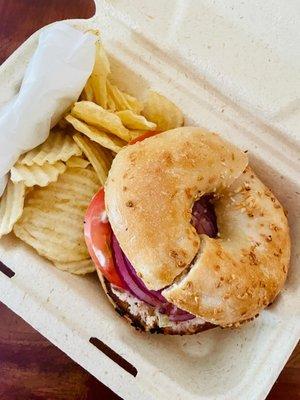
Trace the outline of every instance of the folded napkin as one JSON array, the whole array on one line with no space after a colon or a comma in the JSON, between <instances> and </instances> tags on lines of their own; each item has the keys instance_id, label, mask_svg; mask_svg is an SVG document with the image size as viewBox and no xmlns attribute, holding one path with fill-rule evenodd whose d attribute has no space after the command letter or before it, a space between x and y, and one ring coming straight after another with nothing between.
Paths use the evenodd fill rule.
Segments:
<instances>
[{"instance_id":1,"label":"folded napkin","mask_svg":"<svg viewBox=\"0 0 300 400\"><path fill-rule=\"evenodd\" d=\"M93 68L95 56L95 42L97 38L94 34L78 30L63 22L58 22L45 29L40 33L38 46L29 63L19 92L13 99L0 110L0 197L6 186L8 172L22 153L36 147L47 139L49 131L73 102L77 100Z\"/></svg>"}]
</instances>

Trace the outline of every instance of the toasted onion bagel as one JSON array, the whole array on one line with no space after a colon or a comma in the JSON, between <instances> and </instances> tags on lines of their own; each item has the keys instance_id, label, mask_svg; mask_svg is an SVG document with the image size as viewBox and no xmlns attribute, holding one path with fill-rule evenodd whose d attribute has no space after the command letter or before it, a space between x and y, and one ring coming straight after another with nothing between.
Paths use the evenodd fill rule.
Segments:
<instances>
[{"instance_id":1,"label":"toasted onion bagel","mask_svg":"<svg viewBox=\"0 0 300 400\"><path fill-rule=\"evenodd\" d=\"M114 159L105 188L105 200L109 221L122 249L134 267L138 275L148 288L154 290L164 289L162 293L169 302L213 324L224 326L236 325L257 315L259 311L272 302L283 286L287 273L290 255L290 244L288 224L281 205L247 165L249 161L244 153L215 134L198 128L185 127L169 131L122 149ZM194 202L205 194L213 194L219 234L215 239L197 233L191 222L191 213Z\"/></svg>"},{"instance_id":2,"label":"toasted onion bagel","mask_svg":"<svg viewBox=\"0 0 300 400\"><path fill-rule=\"evenodd\" d=\"M178 282L163 291L163 295L172 303L212 323L224 326L235 324L254 317L263 308L272 302L283 286L287 275L290 253L290 243L287 220L280 204L271 192L258 178L248 166L243 174L215 201L215 209L217 217L219 232L219 239L212 239L205 235L200 235L201 241L200 250L185 276Z\"/></svg>"},{"instance_id":3,"label":"toasted onion bagel","mask_svg":"<svg viewBox=\"0 0 300 400\"><path fill-rule=\"evenodd\" d=\"M165 132L123 149L114 159L107 182L105 192L105 203L110 223L122 249L140 277L149 289L157 290L171 284L174 280L192 261L200 249L200 238L191 223L191 213L194 200L206 193L217 193L232 184L248 164L247 156L234 146L220 139L218 135L196 128L184 127Z\"/></svg>"}]
</instances>

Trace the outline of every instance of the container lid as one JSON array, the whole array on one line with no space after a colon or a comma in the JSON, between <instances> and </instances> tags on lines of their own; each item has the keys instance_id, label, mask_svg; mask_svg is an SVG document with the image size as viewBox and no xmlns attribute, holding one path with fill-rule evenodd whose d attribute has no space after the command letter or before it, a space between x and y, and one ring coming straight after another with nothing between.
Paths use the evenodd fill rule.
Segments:
<instances>
[{"instance_id":1,"label":"container lid","mask_svg":"<svg viewBox=\"0 0 300 400\"><path fill-rule=\"evenodd\" d=\"M271 125L283 131L294 139L299 140L297 133L300 120L300 64L299 51L300 33L298 19L300 11L300 3L296 0L287 2L280 0L253 1L217 0L188 0L184 1L164 0L157 2L150 0L116 0L109 2L96 0L96 15L102 18L104 9L110 9L110 13L114 15L131 28L132 32L141 35L156 49L161 50L179 65L185 65L187 73L196 73L216 90L250 112L255 114Z\"/></svg>"},{"instance_id":2,"label":"container lid","mask_svg":"<svg viewBox=\"0 0 300 400\"><path fill-rule=\"evenodd\" d=\"M217 131L244 150L249 150L249 155L257 172L276 194L289 212L294 250L287 285L277 301L254 321L238 330L213 329L202 334L184 337L138 334L114 313L96 279L76 277L57 270L24 244L9 236L0 240L0 259L16 274L11 278L0 273L0 299L96 377L126 399L179 399L198 400L264 399L299 338L299 326L300 274L295 270L300 257L297 248L300 239L299 208L299 144L296 136L299 123L296 94L299 90L299 74L296 70L297 31L295 21L299 6L296 1L282 2L274 0L244 2L214 0L162 0L155 2L151 0L97 0L97 15L90 20L78 20L68 22L84 29L94 26L102 31L105 46L111 57L112 77L121 88L139 96L149 86L171 98L184 111L186 121ZM33 53L38 34L30 38L0 69L0 105L12 96L24 71L24 66ZM98 338L137 369L137 376L130 374L93 345Z\"/></svg>"}]
</instances>

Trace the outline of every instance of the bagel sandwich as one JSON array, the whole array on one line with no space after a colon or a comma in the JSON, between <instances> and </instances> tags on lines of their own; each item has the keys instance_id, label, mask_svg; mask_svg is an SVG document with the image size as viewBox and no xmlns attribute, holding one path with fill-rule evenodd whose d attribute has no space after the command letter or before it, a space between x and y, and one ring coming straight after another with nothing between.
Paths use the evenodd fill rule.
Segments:
<instances>
[{"instance_id":1,"label":"bagel sandwich","mask_svg":"<svg viewBox=\"0 0 300 400\"><path fill-rule=\"evenodd\" d=\"M254 318L266 307L271 304L282 289L287 276L290 256L290 241L288 223L283 208L270 190L262 183L249 164L246 154L214 133L195 127L181 127L152 136L125 147L117 154L112 164L106 184L93 199L86 215L85 224L85 235L88 248L95 265L104 290L116 310L139 330L169 334L193 334L216 326L235 327Z\"/></svg>"}]
</instances>

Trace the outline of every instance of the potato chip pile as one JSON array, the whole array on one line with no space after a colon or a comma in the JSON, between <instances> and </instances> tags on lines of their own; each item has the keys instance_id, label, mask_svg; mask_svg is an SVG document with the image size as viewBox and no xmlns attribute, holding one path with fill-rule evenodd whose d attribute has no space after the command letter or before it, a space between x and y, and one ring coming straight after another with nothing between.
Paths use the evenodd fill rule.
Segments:
<instances>
[{"instance_id":1,"label":"potato chip pile","mask_svg":"<svg viewBox=\"0 0 300 400\"><path fill-rule=\"evenodd\" d=\"M0 237L13 231L16 236L32 247L42 256L53 262L57 268L76 274L86 274L95 270L86 246L83 231L83 223L86 210L93 196L105 182L114 156L118 152L132 140L149 131L161 132L184 125L183 116L180 110L170 101L156 92L150 92L146 102L142 102L131 95L122 91L112 83L109 60L99 39L96 43L96 55L94 67L79 100L53 129L44 143L22 155L11 170L8 185L0 200Z\"/></svg>"}]
</instances>

